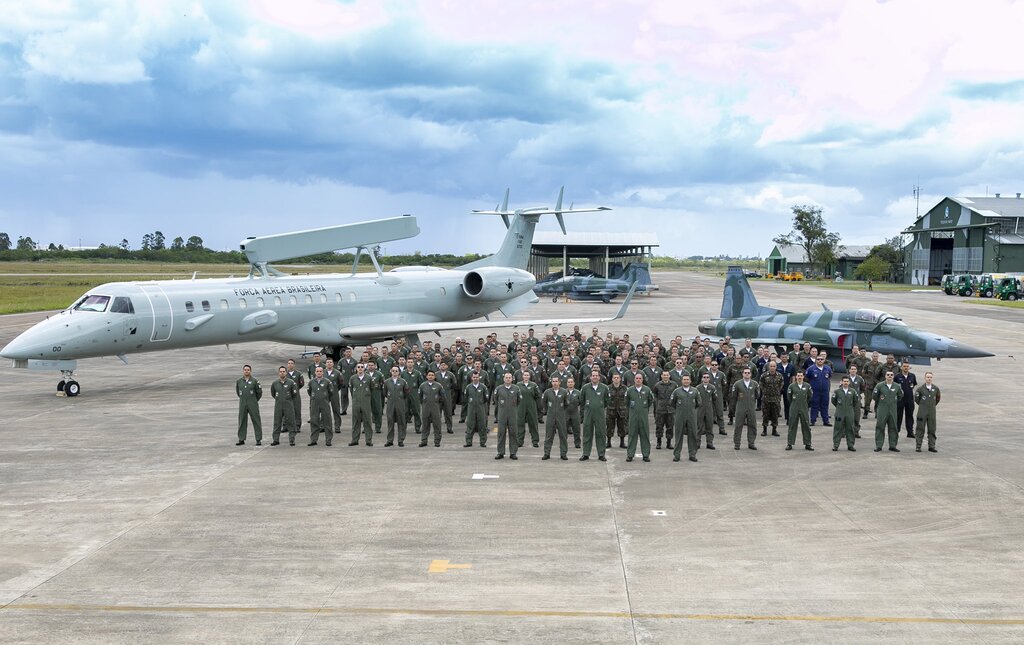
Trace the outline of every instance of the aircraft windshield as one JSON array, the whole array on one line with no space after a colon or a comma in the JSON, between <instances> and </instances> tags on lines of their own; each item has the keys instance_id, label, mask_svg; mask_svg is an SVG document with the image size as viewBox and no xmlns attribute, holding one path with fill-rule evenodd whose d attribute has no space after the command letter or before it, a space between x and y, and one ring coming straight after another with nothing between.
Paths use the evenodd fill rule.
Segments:
<instances>
[{"instance_id":1,"label":"aircraft windshield","mask_svg":"<svg viewBox=\"0 0 1024 645\"><path fill-rule=\"evenodd\" d=\"M110 313L120 313L133 314L135 313L132 301L126 297L114 297L113 301L110 308Z\"/></svg>"},{"instance_id":2,"label":"aircraft windshield","mask_svg":"<svg viewBox=\"0 0 1024 645\"><path fill-rule=\"evenodd\" d=\"M883 311L868 309L861 309L856 311L854 318L856 322L866 323L876 325L886 322L899 326L905 326L905 324L894 316Z\"/></svg>"},{"instance_id":3,"label":"aircraft windshield","mask_svg":"<svg viewBox=\"0 0 1024 645\"><path fill-rule=\"evenodd\" d=\"M73 308L79 311L102 312L106 311L110 298L109 296L97 295L88 295Z\"/></svg>"}]
</instances>

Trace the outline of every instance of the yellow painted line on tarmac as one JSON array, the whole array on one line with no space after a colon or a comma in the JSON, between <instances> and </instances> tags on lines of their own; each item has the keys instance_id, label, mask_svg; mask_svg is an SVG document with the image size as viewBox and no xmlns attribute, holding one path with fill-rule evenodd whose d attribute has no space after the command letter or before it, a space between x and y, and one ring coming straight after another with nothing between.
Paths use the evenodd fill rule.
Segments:
<instances>
[{"instance_id":1,"label":"yellow painted line on tarmac","mask_svg":"<svg viewBox=\"0 0 1024 645\"><path fill-rule=\"evenodd\" d=\"M766 615L748 614L707 614L577 611L515 610L487 610L427 609L384 607L261 607L229 606L160 606L26 603L6 605L1 611L83 612L128 613L226 613L249 614L260 613L273 614L378 615L404 615L450 617L543 617L713 621L777 622L894 623L927 624L954 624L1000 626L1024 626L1024 618L960 618L938 617L861 616Z\"/></svg>"},{"instance_id":2,"label":"yellow painted line on tarmac","mask_svg":"<svg viewBox=\"0 0 1024 645\"><path fill-rule=\"evenodd\" d=\"M457 569L468 569L472 568L472 564L456 564L452 563L448 560L432 560L428 568L428 573L445 573L450 570Z\"/></svg>"}]
</instances>

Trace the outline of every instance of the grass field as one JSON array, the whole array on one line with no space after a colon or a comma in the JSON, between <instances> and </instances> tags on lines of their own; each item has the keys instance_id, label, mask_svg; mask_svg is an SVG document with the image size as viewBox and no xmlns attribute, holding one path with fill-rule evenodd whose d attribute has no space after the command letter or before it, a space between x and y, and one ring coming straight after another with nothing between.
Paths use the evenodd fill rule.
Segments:
<instances>
[{"instance_id":1,"label":"grass field","mask_svg":"<svg viewBox=\"0 0 1024 645\"><path fill-rule=\"evenodd\" d=\"M0 262L0 314L4 314L63 309L88 290L103 283L140 280L190 279L194 271L202 278L237 276L241 277L248 274L249 266L220 264L198 265L163 263L129 262ZM344 272L349 270L351 265L323 265L297 266L277 265L278 270L295 274ZM362 270L371 270L368 263Z\"/></svg>"},{"instance_id":2,"label":"grass field","mask_svg":"<svg viewBox=\"0 0 1024 645\"><path fill-rule=\"evenodd\" d=\"M804 280L784 284L797 285L807 285L842 290L867 291L867 286L865 282L849 280L839 283L829 280ZM926 287L918 285L883 283L877 282L873 284L873 290L887 292L905 292L921 290L930 290L939 291L940 287ZM757 283L760 282L769 282L774 281L771 279L756 279L751 282Z\"/></svg>"},{"instance_id":3,"label":"grass field","mask_svg":"<svg viewBox=\"0 0 1024 645\"><path fill-rule=\"evenodd\" d=\"M1024 301L1020 300L1010 302L992 298L966 298L965 300L970 304L984 305L1011 308L1024 309Z\"/></svg>"}]
</instances>

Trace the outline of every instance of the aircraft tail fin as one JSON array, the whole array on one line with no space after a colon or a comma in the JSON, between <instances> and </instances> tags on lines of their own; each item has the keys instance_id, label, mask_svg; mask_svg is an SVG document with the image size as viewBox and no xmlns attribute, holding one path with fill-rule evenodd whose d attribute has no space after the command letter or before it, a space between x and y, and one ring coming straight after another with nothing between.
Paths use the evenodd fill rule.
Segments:
<instances>
[{"instance_id":1,"label":"aircraft tail fin","mask_svg":"<svg viewBox=\"0 0 1024 645\"><path fill-rule=\"evenodd\" d=\"M506 191L502 208L494 210L473 210L474 214L500 215L505 222L508 229L500 248L494 255L469 263L457 268L465 270L488 266L512 267L525 270L528 265L531 246L536 225L542 215L555 215L564 234L565 228L562 214L569 213L591 212L611 210L607 207L573 208L566 209L562 208L563 186L558 195L556 207L552 209L544 207L508 210L508 189Z\"/></svg>"},{"instance_id":2,"label":"aircraft tail fin","mask_svg":"<svg viewBox=\"0 0 1024 645\"><path fill-rule=\"evenodd\" d=\"M734 318L769 315L777 313L787 313L780 310L760 306L757 302L749 283L740 266L729 266L727 271L722 303L721 318Z\"/></svg>"}]
</instances>

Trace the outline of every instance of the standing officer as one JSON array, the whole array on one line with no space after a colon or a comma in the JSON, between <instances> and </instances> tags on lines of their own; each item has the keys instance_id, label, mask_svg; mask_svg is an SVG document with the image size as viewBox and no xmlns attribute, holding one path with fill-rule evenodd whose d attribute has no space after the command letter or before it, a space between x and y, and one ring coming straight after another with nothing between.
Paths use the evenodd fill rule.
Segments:
<instances>
[{"instance_id":1,"label":"standing officer","mask_svg":"<svg viewBox=\"0 0 1024 645\"><path fill-rule=\"evenodd\" d=\"M313 355L313 363L307 366L307 375L309 380L315 379L315 371L317 367L324 367L321 363L322 358L320 352L318 352Z\"/></svg>"},{"instance_id":2,"label":"standing officer","mask_svg":"<svg viewBox=\"0 0 1024 645\"><path fill-rule=\"evenodd\" d=\"M370 408L373 425L373 429L375 433L381 433L383 413L383 388L384 376L381 371L377 369L377 362L371 357L367 363L365 375L370 379Z\"/></svg>"},{"instance_id":3,"label":"standing officer","mask_svg":"<svg viewBox=\"0 0 1024 645\"><path fill-rule=\"evenodd\" d=\"M841 440L845 437L848 451L855 451L855 439L854 420L859 414L857 403L860 395L850 387L850 376L843 376L841 383L841 387L832 393L831 402L836 408L835 414L836 422L833 432L833 452L838 450Z\"/></svg>"},{"instance_id":4,"label":"standing officer","mask_svg":"<svg viewBox=\"0 0 1024 645\"><path fill-rule=\"evenodd\" d=\"M447 434L453 434L452 415L455 397L457 390L457 380L455 374L448 369L449 367L447 361L442 360L439 365L439 369L435 374L435 382L439 383L445 390L445 404L442 410Z\"/></svg>"},{"instance_id":5,"label":"standing officer","mask_svg":"<svg viewBox=\"0 0 1024 645\"><path fill-rule=\"evenodd\" d=\"M660 371L660 379L652 387L655 398L655 418L656 448L661 450L663 433L667 438L667 449L672 449L673 427L677 422L673 419L673 408L671 404L673 393L679 386L672 382L670 371ZM690 375L684 371L680 383L683 383L682 379ZM678 441L682 442L682 435L676 434ZM674 416L678 418L678 413Z\"/></svg>"},{"instance_id":6,"label":"standing officer","mask_svg":"<svg viewBox=\"0 0 1024 645\"><path fill-rule=\"evenodd\" d=\"M710 383L710 372L704 372L701 376L701 384L696 388L700 397L697 422L698 442L702 435L705 439L707 448L715 451L714 440L714 426L717 416L717 412L720 408L720 401L718 388Z\"/></svg>"},{"instance_id":7,"label":"standing officer","mask_svg":"<svg viewBox=\"0 0 1024 645\"><path fill-rule=\"evenodd\" d=\"M896 420L897 412L903 393L902 388L894 382L894 372L887 369L883 382L877 384L873 392L872 399L875 405L876 422L875 435L875 452L881 452L887 429L888 435L889 450L893 452L900 452L896 447L899 436Z\"/></svg>"},{"instance_id":8,"label":"standing officer","mask_svg":"<svg viewBox=\"0 0 1024 645\"><path fill-rule=\"evenodd\" d=\"M627 451L627 462L632 461L639 441L644 462L650 462L650 454L649 419L650 409L654 403L654 396L651 390L643 384L643 374L635 374L633 387L628 388L626 395L626 402L628 410L629 441Z\"/></svg>"},{"instance_id":9,"label":"standing officer","mask_svg":"<svg viewBox=\"0 0 1024 645\"><path fill-rule=\"evenodd\" d=\"M744 424L747 428L748 449L757 450L755 445L756 437L756 402L759 385L751 379L751 368L745 367L742 373L742 378L732 385L732 399L735 405L736 421L734 427L734 448L739 451Z\"/></svg>"},{"instance_id":10,"label":"standing officer","mask_svg":"<svg viewBox=\"0 0 1024 645\"><path fill-rule=\"evenodd\" d=\"M612 438L617 431L620 442L619 448L625 448L626 426L628 417L627 413L626 394L628 387L622 380L621 374L613 371L609 388L609 401L606 413L607 447L612 448Z\"/></svg>"},{"instance_id":11,"label":"standing officer","mask_svg":"<svg viewBox=\"0 0 1024 645\"><path fill-rule=\"evenodd\" d=\"M289 436L289 445L294 446L296 427L294 400L296 400L298 387L294 380L289 378L287 369L283 366L278 369L279 377L271 386L272 397L275 401L274 412L274 418L272 446L279 445L280 434L283 425Z\"/></svg>"},{"instance_id":12,"label":"standing officer","mask_svg":"<svg viewBox=\"0 0 1024 645\"><path fill-rule=\"evenodd\" d=\"M606 436L605 417L610 398L608 386L601 382L601 373L595 369L591 374L590 384L584 386L581 392L583 411L583 453L579 461L589 461L591 446L595 443L599 461L606 461L605 454L605 444Z\"/></svg>"},{"instance_id":13,"label":"standing officer","mask_svg":"<svg viewBox=\"0 0 1024 645\"><path fill-rule=\"evenodd\" d=\"M434 447L440 447L441 439L442 407L447 404L446 394L442 385L436 382L436 374L433 370L428 369L425 382L420 385L419 396L420 396L422 421L421 436L419 447L425 447L429 440L431 426L434 430Z\"/></svg>"},{"instance_id":14,"label":"standing officer","mask_svg":"<svg viewBox=\"0 0 1024 645\"><path fill-rule=\"evenodd\" d=\"M323 377L330 381L333 385L332 392L333 395L330 403L332 412L333 424L333 433L340 433L341 429L341 408L339 400L339 391L347 386L343 379L340 372L335 369L333 358L328 358L326 362L326 368L323 372Z\"/></svg>"},{"instance_id":15,"label":"standing officer","mask_svg":"<svg viewBox=\"0 0 1024 645\"><path fill-rule=\"evenodd\" d=\"M400 377L405 380L409 388L409 393L406 404L406 417L407 423L412 421L415 433L419 434L421 425L419 394L419 386L424 382L425 378L419 371L415 369L412 361L407 361L404 368L400 370Z\"/></svg>"},{"instance_id":16,"label":"standing officer","mask_svg":"<svg viewBox=\"0 0 1024 645\"><path fill-rule=\"evenodd\" d=\"M871 411L873 394L875 387L880 381L884 380L884 368L879 360L880 354L877 351L872 353L871 360L863 362L863 370L859 371L864 379L864 401L862 413L865 420L868 416L868 413Z\"/></svg>"},{"instance_id":17,"label":"standing officer","mask_svg":"<svg viewBox=\"0 0 1024 645\"><path fill-rule=\"evenodd\" d=\"M567 405L566 409L567 421L567 433L572 435L574 439L574 447L578 449L581 448L581 412L582 400L581 391L576 388L575 378L569 377L566 389L567 393Z\"/></svg>"},{"instance_id":18,"label":"standing officer","mask_svg":"<svg viewBox=\"0 0 1024 645\"><path fill-rule=\"evenodd\" d=\"M914 397L917 404L916 452L921 452L923 439L927 427L928 452L937 452L936 445L936 406L940 403L941 394L939 388L933 384L933 372L925 372L925 383L915 390Z\"/></svg>"},{"instance_id":19,"label":"standing officer","mask_svg":"<svg viewBox=\"0 0 1024 645\"><path fill-rule=\"evenodd\" d=\"M251 417L257 446L261 445L262 429L259 407L258 403L262 396L262 389L258 380L252 377L251 365L243 365L243 376L236 381L236 394L239 399L238 426L236 446L245 444L249 420Z\"/></svg>"},{"instance_id":20,"label":"standing officer","mask_svg":"<svg viewBox=\"0 0 1024 645\"><path fill-rule=\"evenodd\" d=\"M735 396L736 393L735 384L743 379L743 373L753 373L749 366L749 362L742 356L737 354L727 366L726 381L726 385L729 389L728 405L729 409L729 423L733 426L736 413L736 408L737 402ZM754 425L756 433L756 420Z\"/></svg>"},{"instance_id":21,"label":"standing officer","mask_svg":"<svg viewBox=\"0 0 1024 645\"><path fill-rule=\"evenodd\" d=\"M797 425L800 424L805 450L813 451L811 444L811 433L809 419L809 406L812 393L810 386L804 380L804 372L798 370L794 375L795 381L788 387L788 394L790 402L790 414L788 424L788 437L786 450L791 450L796 439Z\"/></svg>"},{"instance_id":22,"label":"standing officer","mask_svg":"<svg viewBox=\"0 0 1024 645\"><path fill-rule=\"evenodd\" d=\"M310 418L311 432L309 446L316 446L320 434L322 430L325 435L326 445L331 446L334 433L330 403L335 396L333 382L323 377L324 368L317 365L313 377L307 385L307 393L310 399Z\"/></svg>"},{"instance_id":23,"label":"standing officer","mask_svg":"<svg viewBox=\"0 0 1024 645\"><path fill-rule=\"evenodd\" d=\"M772 436L780 436L777 430L779 417L781 412L782 394L785 382L784 378L777 370L777 366L774 360L766 363L767 369L760 378L760 387L762 406L762 436L767 436L767 428L771 423L772 431Z\"/></svg>"},{"instance_id":24,"label":"standing officer","mask_svg":"<svg viewBox=\"0 0 1024 645\"><path fill-rule=\"evenodd\" d=\"M826 356L822 353L815 357L814 363L805 370L806 381L811 385L812 393L810 419L812 427L815 423L820 412L824 426L831 426L829 419L829 393L832 370L825 363Z\"/></svg>"},{"instance_id":25,"label":"standing officer","mask_svg":"<svg viewBox=\"0 0 1024 645\"><path fill-rule=\"evenodd\" d=\"M391 378L384 383L383 392L385 399L388 432L385 447L393 446L395 439L395 425L399 426L397 439L399 447L403 447L407 428L407 416L406 403L410 390L407 382L400 377L400 369L394 365L390 368Z\"/></svg>"},{"instance_id":26,"label":"standing officer","mask_svg":"<svg viewBox=\"0 0 1024 645\"><path fill-rule=\"evenodd\" d=\"M793 382L796 372L795 366L790 361L788 353L783 353L780 357L780 362L777 368L778 372L782 375L784 380L783 385L783 403L784 419L788 424L789 418L789 408L790 404L788 396L789 385Z\"/></svg>"},{"instance_id":27,"label":"standing officer","mask_svg":"<svg viewBox=\"0 0 1024 645\"><path fill-rule=\"evenodd\" d=\"M347 415L347 410L349 406L349 393L347 384L356 372L356 367L357 361L352 355L352 347L346 347L337 367L342 375L342 382L346 386L339 388L340 393L341 413L342 416Z\"/></svg>"},{"instance_id":28,"label":"standing officer","mask_svg":"<svg viewBox=\"0 0 1024 645\"><path fill-rule=\"evenodd\" d=\"M710 366L709 377L709 382L718 389L719 399L719 407L715 410L716 418L716 424L719 428L719 434L727 436L724 419L724 410L729 393L726 387L726 379L725 375L719 368L719 362L713 359Z\"/></svg>"},{"instance_id":29,"label":"standing officer","mask_svg":"<svg viewBox=\"0 0 1024 645\"><path fill-rule=\"evenodd\" d=\"M914 438L914 420L915 400L914 391L918 384L915 373L910 372L910 363L904 361L900 368L900 372L894 376L894 381L901 386L903 394L900 405L897 410L897 432L903 427L904 421L908 438Z\"/></svg>"},{"instance_id":30,"label":"standing officer","mask_svg":"<svg viewBox=\"0 0 1024 645\"><path fill-rule=\"evenodd\" d=\"M685 373L682 377L682 385L674 390L670 396L669 406L674 412L675 436L677 440L673 458L675 462L680 461L683 439L685 435L690 462L697 462L696 453L699 447L699 441L696 418L700 403L700 395L696 388L691 388L691 376Z\"/></svg>"},{"instance_id":31,"label":"standing officer","mask_svg":"<svg viewBox=\"0 0 1024 645\"><path fill-rule=\"evenodd\" d=\"M462 409L466 416L466 430L464 447L472 447L473 435L479 433L479 447L485 447L487 435L487 415L489 404L489 393L487 387L480 382L481 373L475 370L470 373L469 381L465 387L462 396Z\"/></svg>"},{"instance_id":32,"label":"standing officer","mask_svg":"<svg viewBox=\"0 0 1024 645\"><path fill-rule=\"evenodd\" d=\"M520 447L524 445L527 424L529 425L532 444L535 448L539 446L539 437L538 414L541 393L537 384L531 381L531 373L527 370L521 373L522 381L518 385L520 392L520 398L518 412L517 442Z\"/></svg>"},{"instance_id":33,"label":"standing officer","mask_svg":"<svg viewBox=\"0 0 1024 645\"><path fill-rule=\"evenodd\" d=\"M301 417L301 391L305 386L305 380L302 374L296 369L294 359L287 360L287 377L295 383L295 395L293 401L293 411L295 432L299 432L302 424Z\"/></svg>"},{"instance_id":34,"label":"standing officer","mask_svg":"<svg viewBox=\"0 0 1024 645\"><path fill-rule=\"evenodd\" d=\"M543 412L546 416L543 460L549 459L555 433L559 434L560 456L561 460L567 460L567 451L568 447L566 427L567 419L567 392L560 387L560 377L556 375L551 377L551 387L542 395L542 404Z\"/></svg>"},{"instance_id":35,"label":"standing officer","mask_svg":"<svg viewBox=\"0 0 1024 645\"><path fill-rule=\"evenodd\" d=\"M356 366L356 374L350 381L348 385L353 412L352 425L352 436L349 446L355 446L359 444L360 429L365 437L366 446L372 446L373 430L371 424L372 416L372 379L365 371L365 366L361 363Z\"/></svg>"},{"instance_id":36,"label":"standing officer","mask_svg":"<svg viewBox=\"0 0 1024 645\"><path fill-rule=\"evenodd\" d=\"M503 383L496 388L492 396L494 403L495 415L498 431L497 454L495 459L503 459L507 440L511 460L517 460L518 441L517 432L518 407L521 399L520 389L512 383L513 378L511 372L504 372L502 376Z\"/></svg>"},{"instance_id":37,"label":"standing officer","mask_svg":"<svg viewBox=\"0 0 1024 645\"><path fill-rule=\"evenodd\" d=\"M855 438L861 438L860 430L861 428L861 415L862 399L865 385L863 377L859 374L860 370L858 364L864 365L865 361L862 355L859 360L849 364L848 371L849 369L850 386L857 395L857 399L855 407L856 414L854 420L854 434Z\"/></svg>"}]
</instances>

